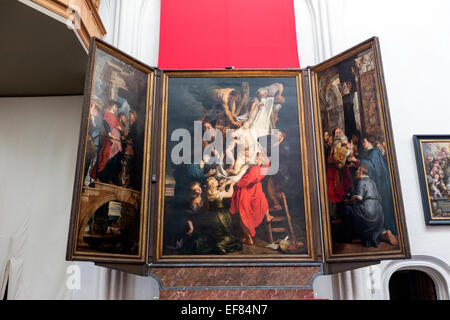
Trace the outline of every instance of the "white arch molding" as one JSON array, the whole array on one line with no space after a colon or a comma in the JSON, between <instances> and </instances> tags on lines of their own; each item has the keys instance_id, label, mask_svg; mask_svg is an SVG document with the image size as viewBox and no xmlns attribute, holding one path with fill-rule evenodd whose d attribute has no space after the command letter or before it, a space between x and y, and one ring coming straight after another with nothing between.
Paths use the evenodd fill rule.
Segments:
<instances>
[{"instance_id":1,"label":"white arch molding","mask_svg":"<svg viewBox=\"0 0 450 320\"><path fill-rule=\"evenodd\" d=\"M329 58L333 55L333 39L330 26L329 3L325 0L294 0L295 19L297 36L297 44L301 66L304 67L317 64Z\"/></svg>"},{"instance_id":2,"label":"white arch molding","mask_svg":"<svg viewBox=\"0 0 450 320\"><path fill-rule=\"evenodd\" d=\"M382 299L390 300L389 289L389 282L393 274L398 271L407 270L416 270L424 272L431 277L435 285L437 300L448 300L450 296L449 294L450 278L450 268L446 263L435 257L423 255L412 256L411 260L390 261L383 269L382 277L383 295Z\"/></svg>"}]
</instances>

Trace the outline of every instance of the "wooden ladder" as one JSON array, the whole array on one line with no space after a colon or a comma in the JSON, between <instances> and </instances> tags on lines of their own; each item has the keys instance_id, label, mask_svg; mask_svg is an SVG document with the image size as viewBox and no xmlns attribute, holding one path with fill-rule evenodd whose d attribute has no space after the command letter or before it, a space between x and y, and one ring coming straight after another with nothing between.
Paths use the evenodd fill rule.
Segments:
<instances>
[{"instance_id":1,"label":"wooden ladder","mask_svg":"<svg viewBox=\"0 0 450 320\"><path fill-rule=\"evenodd\" d=\"M274 243L273 237L273 233L280 233L289 231L290 240L296 243L296 239L289 210L285 194L282 191L281 195L282 197L283 207L281 211L284 209L285 216L274 216L273 220L270 222L266 221L267 231L267 235L270 243ZM289 230L288 230L284 227L272 227L272 223L276 223L283 222L283 221L287 221L288 226Z\"/></svg>"}]
</instances>

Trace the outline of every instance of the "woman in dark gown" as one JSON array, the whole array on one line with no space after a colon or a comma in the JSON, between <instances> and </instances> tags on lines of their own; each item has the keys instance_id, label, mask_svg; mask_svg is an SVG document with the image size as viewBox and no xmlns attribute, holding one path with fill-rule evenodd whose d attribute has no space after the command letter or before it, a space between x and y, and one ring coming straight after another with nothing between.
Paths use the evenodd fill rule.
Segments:
<instances>
[{"instance_id":1,"label":"woman in dark gown","mask_svg":"<svg viewBox=\"0 0 450 320\"><path fill-rule=\"evenodd\" d=\"M208 253L209 249L207 238L205 234L205 229L207 230L208 225L207 216L207 203L202 194L201 182L196 181L189 184L190 197L187 208L184 212L185 216L184 232L185 232L182 251L187 254L194 253Z\"/></svg>"},{"instance_id":2,"label":"woman in dark gown","mask_svg":"<svg viewBox=\"0 0 450 320\"><path fill-rule=\"evenodd\" d=\"M242 250L242 243L235 234L233 226L231 214L230 214L228 209L224 205L224 199L232 197L234 189L234 183L230 183L228 191L222 190L219 189L219 184L215 177L209 177L207 180L207 197L209 209L208 212L209 228L208 233L209 241L212 250L221 254L225 254Z\"/></svg>"},{"instance_id":3,"label":"woman in dark gown","mask_svg":"<svg viewBox=\"0 0 450 320\"><path fill-rule=\"evenodd\" d=\"M207 200L201 197L202 192L200 183L196 182L190 184L191 194L191 199L185 212L187 231L187 241L183 248L184 253L197 254L225 254L242 250L242 244L234 234L233 226L231 216L223 203L223 198L231 198L233 191L233 184L228 191L220 191L218 188L218 182L213 176L207 179Z\"/></svg>"}]
</instances>

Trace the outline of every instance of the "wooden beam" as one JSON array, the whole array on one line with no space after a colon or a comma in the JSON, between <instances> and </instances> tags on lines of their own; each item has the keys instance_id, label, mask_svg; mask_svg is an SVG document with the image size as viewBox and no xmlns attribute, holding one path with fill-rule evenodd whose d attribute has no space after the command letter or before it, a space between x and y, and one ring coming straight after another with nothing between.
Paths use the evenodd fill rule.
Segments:
<instances>
[{"instance_id":1,"label":"wooden beam","mask_svg":"<svg viewBox=\"0 0 450 320\"><path fill-rule=\"evenodd\" d=\"M40 6L49 10L65 19L71 21L74 25L75 31L81 38L85 47L89 49L90 38L94 36L100 39L102 39L106 33L106 30L97 11L99 2L94 0L30 0ZM74 18L74 8L79 9L79 21ZM79 22L79 27L74 24Z\"/></svg>"}]
</instances>

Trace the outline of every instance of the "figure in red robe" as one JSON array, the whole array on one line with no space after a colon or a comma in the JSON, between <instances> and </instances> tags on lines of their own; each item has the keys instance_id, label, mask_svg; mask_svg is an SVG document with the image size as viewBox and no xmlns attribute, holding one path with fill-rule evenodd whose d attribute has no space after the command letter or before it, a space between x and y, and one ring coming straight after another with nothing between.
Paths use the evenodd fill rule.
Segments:
<instances>
[{"instance_id":1,"label":"figure in red robe","mask_svg":"<svg viewBox=\"0 0 450 320\"><path fill-rule=\"evenodd\" d=\"M101 137L97 161L90 171L90 176L94 179L107 183L118 183L118 174L120 170L120 153L122 150L122 145L120 139L121 126L115 114L117 111L117 102L113 102L109 108L103 112L103 126L104 130L102 138Z\"/></svg>"},{"instance_id":2,"label":"figure in red robe","mask_svg":"<svg viewBox=\"0 0 450 320\"><path fill-rule=\"evenodd\" d=\"M259 226L266 216L266 221L270 222L274 218L269 213L269 208L268 203L262 188L261 180L266 176L269 165L269 161L265 166L261 166L261 161L258 155L257 164L248 169L248 170L235 185L230 208L230 213L233 214L239 213L241 225L244 233L243 243L251 245L254 243L252 238L255 236L255 228Z\"/></svg>"},{"instance_id":3,"label":"figure in red robe","mask_svg":"<svg viewBox=\"0 0 450 320\"><path fill-rule=\"evenodd\" d=\"M350 151L348 147L343 144L343 140L346 138L338 127L333 130L333 142L330 148L327 160L327 167L326 176L327 182L328 200L330 203L330 212L333 218L337 218L338 205L342 204L346 196L351 190L353 187L351 175L347 163L347 158Z\"/></svg>"}]
</instances>

